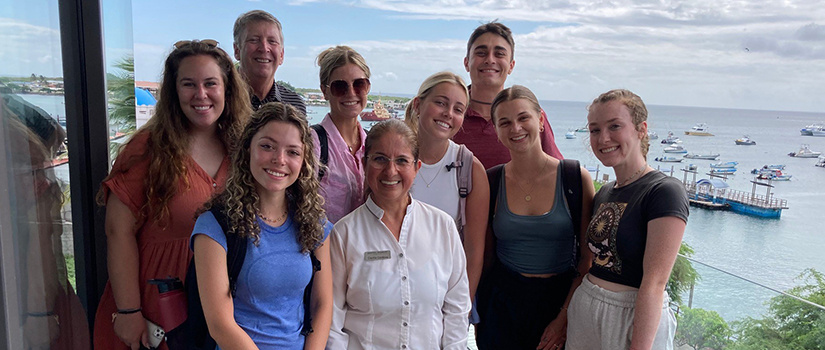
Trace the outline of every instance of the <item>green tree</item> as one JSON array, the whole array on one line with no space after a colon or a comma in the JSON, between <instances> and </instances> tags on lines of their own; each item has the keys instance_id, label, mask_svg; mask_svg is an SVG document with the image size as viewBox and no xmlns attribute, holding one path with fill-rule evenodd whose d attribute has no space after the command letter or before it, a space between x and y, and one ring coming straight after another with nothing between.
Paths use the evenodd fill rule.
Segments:
<instances>
[{"instance_id":1,"label":"green tree","mask_svg":"<svg viewBox=\"0 0 825 350\"><path fill-rule=\"evenodd\" d=\"M825 310L817 307L783 295L779 295L770 299L768 314L761 319L747 318L734 324L735 335L737 339L736 344L729 349L741 350L760 349L820 350L825 348ZM788 293L819 305L825 305L825 275L813 269L806 269L796 278L804 283L790 289Z\"/></svg>"},{"instance_id":2,"label":"green tree","mask_svg":"<svg viewBox=\"0 0 825 350\"><path fill-rule=\"evenodd\" d=\"M294 92L296 91L296 88L288 82L280 80L279 79L276 83Z\"/></svg>"},{"instance_id":3,"label":"green tree","mask_svg":"<svg viewBox=\"0 0 825 350\"><path fill-rule=\"evenodd\" d=\"M120 71L108 74L107 84L107 88L109 95L109 116L110 124L114 125L119 131L128 132L135 130L136 115L134 69L134 60L133 56L129 55L122 58L113 65Z\"/></svg>"},{"instance_id":4,"label":"green tree","mask_svg":"<svg viewBox=\"0 0 825 350\"><path fill-rule=\"evenodd\" d=\"M675 262L666 289L672 300L681 306L683 304L683 300L682 296L684 292L690 290L691 286L700 279L700 277L690 261L683 257L679 256ZM683 241L679 250L679 254L689 257L693 255L694 251L691 246L684 242Z\"/></svg>"},{"instance_id":5,"label":"green tree","mask_svg":"<svg viewBox=\"0 0 825 350\"><path fill-rule=\"evenodd\" d=\"M675 342L679 345L687 345L696 350L709 349L719 350L725 348L731 341L732 330L722 317L715 311L711 311L698 308L694 309L690 308L684 308L678 317L678 328L676 333Z\"/></svg>"}]
</instances>

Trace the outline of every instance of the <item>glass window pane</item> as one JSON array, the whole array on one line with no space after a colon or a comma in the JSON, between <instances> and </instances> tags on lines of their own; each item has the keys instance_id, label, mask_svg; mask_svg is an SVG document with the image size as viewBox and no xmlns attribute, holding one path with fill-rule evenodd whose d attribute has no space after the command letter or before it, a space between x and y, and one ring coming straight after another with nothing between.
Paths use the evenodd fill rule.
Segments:
<instances>
[{"instance_id":1,"label":"glass window pane","mask_svg":"<svg viewBox=\"0 0 825 350\"><path fill-rule=\"evenodd\" d=\"M69 184L68 156L66 146L66 118L61 53L61 41L58 16L58 2L54 0L13 0L0 6L0 44L3 48L0 58L0 157L4 194L0 199L1 207L10 209L0 222L2 239L3 289L4 303L9 312L6 332L12 345L21 344L22 348L55 349L90 349L89 327L84 309L75 292L74 254Z\"/></svg>"}]
</instances>

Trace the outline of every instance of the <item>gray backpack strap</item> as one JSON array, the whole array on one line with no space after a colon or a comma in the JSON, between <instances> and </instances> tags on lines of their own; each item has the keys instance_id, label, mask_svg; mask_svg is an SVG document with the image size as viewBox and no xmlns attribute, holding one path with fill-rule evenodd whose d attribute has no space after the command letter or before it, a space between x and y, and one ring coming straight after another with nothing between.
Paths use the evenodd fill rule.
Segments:
<instances>
[{"instance_id":1,"label":"gray backpack strap","mask_svg":"<svg viewBox=\"0 0 825 350\"><path fill-rule=\"evenodd\" d=\"M466 198L472 190L472 184L473 154L465 145L461 144L458 151L455 166L458 169L456 174L459 194L459 220L457 224L462 243L464 240L464 234L463 230L466 223Z\"/></svg>"}]
</instances>

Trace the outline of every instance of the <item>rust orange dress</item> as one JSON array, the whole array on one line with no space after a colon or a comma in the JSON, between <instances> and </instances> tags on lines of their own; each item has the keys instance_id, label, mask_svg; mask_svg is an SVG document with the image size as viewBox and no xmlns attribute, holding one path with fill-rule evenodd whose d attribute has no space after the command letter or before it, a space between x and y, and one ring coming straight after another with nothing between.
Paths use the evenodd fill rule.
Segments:
<instances>
[{"instance_id":1,"label":"rust orange dress","mask_svg":"<svg viewBox=\"0 0 825 350\"><path fill-rule=\"evenodd\" d=\"M181 180L178 193L168 202L169 218L165 229L150 219L138 225L136 236L139 253L139 281L142 312L145 318L152 320L159 320L157 286L149 284L147 280L172 276L184 279L187 267L192 255L189 249L189 238L194 227L196 210L224 186L229 168L229 159L225 157L214 179L191 158L187 160L185 176L189 183L188 189ZM144 182L149 160L142 160L125 169L131 157L140 157L145 150L149 133L136 134L132 141L122 150L112 170L126 170L103 183L106 197L112 193L128 207L136 218L141 217L140 210L147 201L146 190ZM94 349L129 349L113 332L112 313L117 312L110 281L106 286L96 313L94 328ZM168 349L164 342L159 349Z\"/></svg>"}]
</instances>

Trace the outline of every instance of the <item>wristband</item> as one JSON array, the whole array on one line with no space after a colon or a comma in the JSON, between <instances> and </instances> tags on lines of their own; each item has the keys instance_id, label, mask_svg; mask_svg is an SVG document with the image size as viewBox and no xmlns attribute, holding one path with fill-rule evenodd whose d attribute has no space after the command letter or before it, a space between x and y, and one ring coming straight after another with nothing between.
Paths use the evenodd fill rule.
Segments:
<instances>
[{"instance_id":1,"label":"wristband","mask_svg":"<svg viewBox=\"0 0 825 350\"><path fill-rule=\"evenodd\" d=\"M28 311L27 316L34 317L44 317L55 316L55 312L53 311L47 311L45 312L29 312Z\"/></svg>"},{"instance_id":2,"label":"wristband","mask_svg":"<svg viewBox=\"0 0 825 350\"><path fill-rule=\"evenodd\" d=\"M125 315L126 314L131 314L139 312L143 309L139 307L138 308L128 309L117 309L117 314L121 314Z\"/></svg>"}]
</instances>

